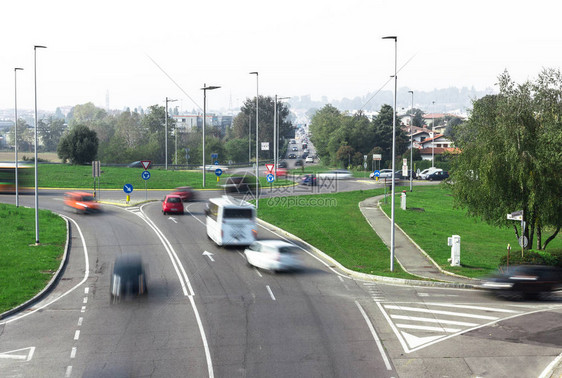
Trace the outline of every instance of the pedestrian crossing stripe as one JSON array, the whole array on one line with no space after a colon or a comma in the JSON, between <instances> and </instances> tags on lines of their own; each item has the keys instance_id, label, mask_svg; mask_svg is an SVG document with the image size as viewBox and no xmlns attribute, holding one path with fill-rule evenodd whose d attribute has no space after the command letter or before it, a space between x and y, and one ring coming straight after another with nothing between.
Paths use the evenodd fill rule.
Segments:
<instances>
[{"instance_id":1,"label":"pedestrian crossing stripe","mask_svg":"<svg viewBox=\"0 0 562 378\"><path fill-rule=\"evenodd\" d=\"M437 303L415 303L399 304L376 301L378 307L394 332L406 353L410 353L481 327L487 326L502 320L513 318L528 313L529 306L515 310L498 307L482 306L471 304Z\"/></svg>"}]
</instances>

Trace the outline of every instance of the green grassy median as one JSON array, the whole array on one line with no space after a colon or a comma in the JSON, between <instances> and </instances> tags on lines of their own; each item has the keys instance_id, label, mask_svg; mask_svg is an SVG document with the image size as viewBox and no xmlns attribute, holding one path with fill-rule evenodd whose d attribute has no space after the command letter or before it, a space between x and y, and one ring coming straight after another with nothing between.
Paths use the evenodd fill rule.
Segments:
<instances>
[{"instance_id":1,"label":"green grassy median","mask_svg":"<svg viewBox=\"0 0 562 378\"><path fill-rule=\"evenodd\" d=\"M30 299L44 288L60 265L66 241L66 224L63 219L49 211L41 210L39 214L40 245L35 247L35 210L31 208L17 207L13 205L0 204L0 314Z\"/></svg>"}]
</instances>

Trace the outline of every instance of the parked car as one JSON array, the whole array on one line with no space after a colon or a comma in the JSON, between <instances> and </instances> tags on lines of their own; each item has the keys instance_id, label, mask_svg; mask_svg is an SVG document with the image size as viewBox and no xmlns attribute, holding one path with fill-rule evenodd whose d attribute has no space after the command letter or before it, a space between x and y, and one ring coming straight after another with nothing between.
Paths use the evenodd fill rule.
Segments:
<instances>
[{"instance_id":1,"label":"parked car","mask_svg":"<svg viewBox=\"0 0 562 378\"><path fill-rule=\"evenodd\" d=\"M311 156L307 156L305 160L305 163L314 163L314 158Z\"/></svg>"},{"instance_id":2,"label":"parked car","mask_svg":"<svg viewBox=\"0 0 562 378\"><path fill-rule=\"evenodd\" d=\"M165 215L169 213L180 214L184 214L184 208L183 204L182 199L179 195L173 194L167 194L162 202L162 213Z\"/></svg>"},{"instance_id":3,"label":"parked car","mask_svg":"<svg viewBox=\"0 0 562 378\"><path fill-rule=\"evenodd\" d=\"M333 170L333 171L322 173L317 174L318 179L347 179L352 178L352 175L350 171L346 170Z\"/></svg>"},{"instance_id":4,"label":"parked car","mask_svg":"<svg viewBox=\"0 0 562 378\"><path fill-rule=\"evenodd\" d=\"M317 185L317 179L315 175L313 174L306 174L302 176L301 175L300 182L298 182L302 185L314 186Z\"/></svg>"},{"instance_id":5,"label":"parked car","mask_svg":"<svg viewBox=\"0 0 562 378\"><path fill-rule=\"evenodd\" d=\"M537 296L544 293L562 289L562 269L557 267L537 265L517 265L502 268L495 274L482 280L481 288L486 289L500 296L511 297L530 297Z\"/></svg>"},{"instance_id":6,"label":"parked car","mask_svg":"<svg viewBox=\"0 0 562 378\"><path fill-rule=\"evenodd\" d=\"M251 244L244 252L248 264L260 268L272 271L279 271L296 269L301 266L300 260L298 256L298 248L294 245L281 240L260 240Z\"/></svg>"},{"instance_id":7,"label":"parked car","mask_svg":"<svg viewBox=\"0 0 562 378\"><path fill-rule=\"evenodd\" d=\"M279 162L278 167L281 168L287 168L288 165L286 161L284 160L283 160Z\"/></svg>"},{"instance_id":8,"label":"parked car","mask_svg":"<svg viewBox=\"0 0 562 378\"><path fill-rule=\"evenodd\" d=\"M177 188L172 192L169 194L178 195L182 200L183 201L190 201L194 200L196 196L195 192L191 187L187 186L182 186L184 187L179 187Z\"/></svg>"},{"instance_id":9,"label":"parked car","mask_svg":"<svg viewBox=\"0 0 562 378\"><path fill-rule=\"evenodd\" d=\"M91 193L78 191L76 192L66 192L64 195L64 206L66 210L71 211L76 213L87 214L100 212L101 210L100 205Z\"/></svg>"},{"instance_id":10,"label":"parked car","mask_svg":"<svg viewBox=\"0 0 562 378\"><path fill-rule=\"evenodd\" d=\"M449 176L448 172L446 171L437 171L432 173L427 176L427 180L432 181L439 181L447 179Z\"/></svg>"},{"instance_id":11,"label":"parked car","mask_svg":"<svg viewBox=\"0 0 562 378\"><path fill-rule=\"evenodd\" d=\"M379 170L379 179L390 178L392 177L392 169L383 169ZM374 174L374 172L371 172L369 176L370 178L375 179L376 179L376 176Z\"/></svg>"},{"instance_id":12,"label":"parked car","mask_svg":"<svg viewBox=\"0 0 562 378\"><path fill-rule=\"evenodd\" d=\"M443 171L442 170L441 168L431 167L426 169L425 169L420 173L419 178L425 180L426 180L429 174L439 171Z\"/></svg>"},{"instance_id":13,"label":"parked car","mask_svg":"<svg viewBox=\"0 0 562 378\"><path fill-rule=\"evenodd\" d=\"M136 254L127 254L117 257L113 266L113 272L110 281L110 303L114 303L119 301L123 298L144 295L148 294L148 290L146 282L146 272L140 255Z\"/></svg>"}]
</instances>

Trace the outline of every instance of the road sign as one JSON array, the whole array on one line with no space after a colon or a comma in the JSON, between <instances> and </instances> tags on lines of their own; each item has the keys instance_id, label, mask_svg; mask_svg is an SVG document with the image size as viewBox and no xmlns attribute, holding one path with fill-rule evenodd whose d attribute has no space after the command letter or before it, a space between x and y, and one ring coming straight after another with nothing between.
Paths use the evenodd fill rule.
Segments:
<instances>
[{"instance_id":1,"label":"road sign","mask_svg":"<svg viewBox=\"0 0 562 378\"><path fill-rule=\"evenodd\" d=\"M363 164L365 170L367 167L367 162L365 162Z\"/></svg>"},{"instance_id":2,"label":"road sign","mask_svg":"<svg viewBox=\"0 0 562 378\"><path fill-rule=\"evenodd\" d=\"M151 161L147 160L143 161L141 161L141 163L145 170L147 170L151 165Z\"/></svg>"},{"instance_id":3,"label":"road sign","mask_svg":"<svg viewBox=\"0 0 562 378\"><path fill-rule=\"evenodd\" d=\"M265 164L265 166L268 172L273 172L274 164Z\"/></svg>"},{"instance_id":4,"label":"road sign","mask_svg":"<svg viewBox=\"0 0 562 378\"><path fill-rule=\"evenodd\" d=\"M144 180L146 180L150 179L151 175L149 171L145 170L141 175Z\"/></svg>"},{"instance_id":5,"label":"road sign","mask_svg":"<svg viewBox=\"0 0 562 378\"><path fill-rule=\"evenodd\" d=\"M528 238L525 236L520 236L518 240L519 245L524 248L527 247L528 243Z\"/></svg>"},{"instance_id":6,"label":"road sign","mask_svg":"<svg viewBox=\"0 0 562 378\"><path fill-rule=\"evenodd\" d=\"M92 164L92 177L100 177L100 161L93 161Z\"/></svg>"},{"instance_id":7,"label":"road sign","mask_svg":"<svg viewBox=\"0 0 562 378\"><path fill-rule=\"evenodd\" d=\"M261 142L261 150L264 151L269 151L269 142Z\"/></svg>"},{"instance_id":8,"label":"road sign","mask_svg":"<svg viewBox=\"0 0 562 378\"><path fill-rule=\"evenodd\" d=\"M272 183L275 179L274 175L270 173L271 174L267 174L266 179L268 183Z\"/></svg>"},{"instance_id":9,"label":"road sign","mask_svg":"<svg viewBox=\"0 0 562 378\"><path fill-rule=\"evenodd\" d=\"M219 161L218 160L214 162L214 165L219 165Z\"/></svg>"},{"instance_id":10,"label":"road sign","mask_svg":"<svg viewBox=\"0 0 562 378\"><path fill-rule=\"evenodd\" d=\"M218 154L216 153L212 153L211 156L212 159L218 159Z\"/></svg>"},{"instance_id":11,"label":"road sign","mask_svg":"<svg viewBox=\"0 0 562 378\"><path fill-rule=\"evenodd\" d=\"M510 214L507 214L507 219L510 220L517 220L522 221L523 219L523 210L519 210L519 211L514 212Z\"/></svg>"},{"instance_id":12,"label":"road sign","mask_svg":"<svg viewBox=\"0 0 562 378\"><path fill-rule=\"evenodd\" d=\"M375 170L374 172L374 176L377 177L381 176L380 175L380 171L379 170Z\"/></svg>"},{"instance_id":13,"label":"road sign","mask_svg":"<svg viewBox=\"0 0 562 378\"><path fill-rule=\"evenodd\" d=\"M223 169L217 168L215 171L216 176L218 176L222 175L223 171L221 170Z\"/></svg>"},{"instance_id":14,"label":"road sign","mask_svg":"<svg viewBox=\"0 0 562 378\"><path fill-rule=\"evenodd\" d=\"M123 188L123 189L125 193L129 193L133 192L133 185L131 184L125 184Z\"/></svg>"},{"instance_id":15,"label":"road sign","mask_svg":"<svg viewBox=\"0 0 562 378\"><path fill-rule=\"evenodd\" d=\"M374 161L378 161L382 160L382 154L373 154L373 159Z\"/></svg>"}]
</instances>

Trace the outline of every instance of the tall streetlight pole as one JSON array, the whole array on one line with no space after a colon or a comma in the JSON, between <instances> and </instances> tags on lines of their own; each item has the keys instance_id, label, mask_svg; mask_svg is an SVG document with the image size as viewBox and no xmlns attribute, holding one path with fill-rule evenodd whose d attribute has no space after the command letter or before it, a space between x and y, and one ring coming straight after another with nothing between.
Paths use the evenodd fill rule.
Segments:
<instances>
[{"instance_id":1,"label":"tall streetlight pole","mask_svg":"<svg viewBox=\"0 0 562 378\"><path fill-rule=\"evenodd\" d=\"M18 121L17 112L17 70L23 70L23 68L14 68L14 82L15 92L14 112L15 126L14 130L15 150L15 183L16 203L16 207L19 207L19 198L18 165L18 150L17 127L17 119Z\"/></svg>"},{"instance_id":2,"label":"tall streetlight pole","mask_svg":"<svg viewBox=\"0 0 562 378\"><path fill-rule=\"evenodd\" d=\"M397 36L388 36L381 39L390 39L394 40L395 44L394 74L394 86L393 121L392 146L392 169L391 212L391 245L390 268L391 272L395 271L394 270L394 263L395 241L395 140L396 118L396 103L397 81Z\"/></svg>"},{"instance_id":3,"label":"tall streetlight pole","mask_svg":"<svg viewBox=\"0 0 562 378\"><path fill-rule=\"evenodd\" d=\"M34 201L35 205L35 219L36 241L36 245L40 245L39 238L39 223L38 212L39 208L38 197L38 126L37 103L37 85L36 52L38 48L46 48L46 46L36 45L34 47L34 112L35 128L34 143L34 147L35 169L34 173L35 179L35 197Z\"/></svg>"},{"instance_id":4,"label":"tall streetlight pole","mask_svg":"<svg viewBox=\"0 0 562 378\"><path fill-rule=\"evenodd\" d=\"M434 141L435 135L434 131L435 115L435 106L434 108L435 101L432 101L433 114L432 121L432 162L432 167L435 167L434 160L434 151L435 139Z\"/></svg>"},{"instance_id":5,"label":"tall streetlight pole","mask_svg":"<svg viewBox=\"0 0 562 378\"><path fill-rule=\"evenodd\" d=\"M276 180L277 178L276 174L279 162L278 154L279 154L280 125L280 121L279 116L277 110L277 102L285 99L289 99L291 97L280 97L278 98L275 94L274 115L274 164L275 170L274 175Z\"/></svg>"},{"instance_id":6,"label":"tall streetlight pole","mask_svg":"<svg viewBox=\"0 0 562 378\"><path fill-rule=\"evenodd\" d=\"M412 91L407 91L412 94L411 95L412 101L411 116L410 135L410 140L411 144L410 149L410 170L409 174L410 178L410 192L414 191L413 190L413 130L412 132L413 124L414 115L413 117L414 101L414 92Z\"/></svg>"},{"instance_id":7,"label":"tall streetlight pole","mask_svg":"<svg viewBox=\"0 0 562 378\"><path fill-rule=\"evenodd\" d=\"M165 170L168 170L168 132L167 134L168 126L168 103L171 102L177 101L177 100L166 97L165 100ZM176 152L176 161L177 159L177 150ZM177 148L177 143L176 146Z\"/></svg>"},{"instance_id":8,"label":"tall streetlight pole","mask_svg":"<svg viewBox=\"0 0 562 378\"><path fill-rule=\"evenodd\" d=\"M204 94L203 121L202 145L202 153L203 155L202 159L203 165L203 185L202 183L203 188L205 188L206 182L206 176L205 155L205 139L206 117L206 91L221 88L220 86L208 86L204 83L204 87L200 89L203 90Z\"/></svg>"},{"instance_id":9,"label":"tall streetlight pole","mask_svg":"<svg viewBox=\"0 0 562 378\"><path fill-rule=\"evenodd\" d=\"M255 172L256 178L256 211L259 206L259 132L258 134L259 117L258 108L259 104L258 99L259 101L259 76L258 72L253 71L248 74L256 74L256 164Z\"/></svg>"}]
</instances>

